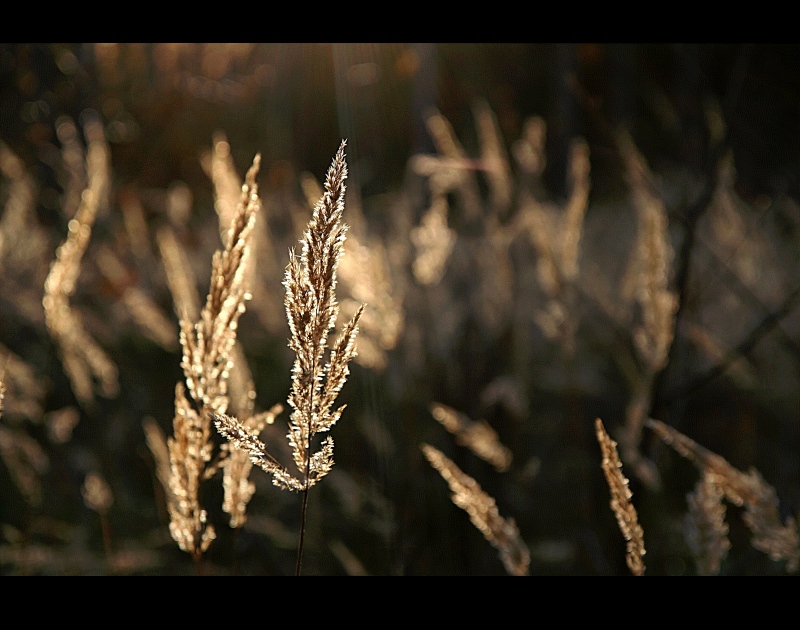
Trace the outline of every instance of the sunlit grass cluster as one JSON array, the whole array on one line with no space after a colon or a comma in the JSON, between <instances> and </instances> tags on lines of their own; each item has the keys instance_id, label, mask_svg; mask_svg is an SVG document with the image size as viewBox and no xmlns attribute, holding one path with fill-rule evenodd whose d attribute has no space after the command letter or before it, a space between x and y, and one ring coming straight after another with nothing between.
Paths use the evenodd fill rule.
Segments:
<instances>
[{"instance_id":1,"label":"sunlit grass cluster","mask_svg":"<svg viewBox=\"0 0 800 630\"><path fill-rule=\"evenodd\" d=\"M192 193L177 185L163 194L159 219L152 220L135 190L118 191L103 122L92 117L81 128L64 118L56 129L64 178L60 238L52 238L35 216L36 182L20 158L1 142L0 286L6 319L25 323L2 335L0 347L0 453L4 469L2 492L36 516L58 486L52 464L69 445L75 431L122 432L114 401L137 384L125 382L131 362L152 360L154 347L179 378L168 383L174 408L170 417L139 413L134 428L153 483L152 512L163 511L151 540L131 552L114 536L113 517L133 500L102 471L115 468L102 453L82 456L77 497L94 517L102 544L104 573L158 572L167 534L198 573L236 571L213 555L218 540L254 527L284 556L290 546L296 575L303 572L304 547L328 549L349 574L402 572L408 555L422 558L416 566L431 566L439 552L408 531L392 570L363 561L338 538L325 541L326 508L335 503L355 521L361 511L382 510L388 527L375 516L369 535L391 540L429 509L431 540L447 538L448 529L470 521L495 556L492 567L516 576L548 571L536 515L560 507L536 502L548 493L532 489L556 475L551 443L538 450L531 436L549 421L536 396L549 395L569 406L568 431L594 464L581 472L582 490L600 511L594 523L617 521L616 538L593 532L596 547L608 546L634 575L651 575L648 551L666 531L638 502L652 503L684 474L664 444L697 467L694 490L686 497L684 546L697 574L724 573L735 543L730 534L738 517L753 547L789 574L800 566L799 526L767 476L752 467L747 473L690 437L694 430L664 412L667 387L685 387L670 371L685 347L740 388L755 388L760 377L727 329L710 330L725 310L680 286L675 271L680 248L671 230L669 197L630 132L621 130L612 138L629 194L621 209L605 213L592 199L592 155L586 140L575 138L568 153L566 198L556 198L545 187L547 124L538 116L525 122L521 137L507 142L489 105L479 101L474 110L476 145L466 148L443 113L431 110L425 119L436 153L411 156L407 169L425 191L417 208L399 192L385 231L373 230L361 198L347 194L348 157L342 141L321 184L308 172L297 177L292 195L263 194L260 153L240 179L227 138L219 131L199 159L213 189L215 225L203 233L192 220ZM708 251L725 253L737 282L758 291L753 266L776 264L749 224L744 200L736 196L730 156L724 154L699 234L708 239ZM4 573L48 572L59 563L32 543L37 534L23 528L20 521L6 526L0 557ZM41 351L28 353L14 335L34 335L56 361L72 402L53 409ZM407 486L389 502L367 472L377 459ZM288 351L282 372L250 364L267 340ZM612 220L626 226L622 260L597 223ZM788 269L784 290L773 288L789 311L800 278ZM601 404L604 373L611 370L620 404ZM468 380L479 384L460 399L458 385ZM403 404L374 402L386 390ZM334 463L334 427L344 435ZM264 572L293 572L278 561ZM417 507L420 494L438 507Z\"/></svg>"}]
</instances>

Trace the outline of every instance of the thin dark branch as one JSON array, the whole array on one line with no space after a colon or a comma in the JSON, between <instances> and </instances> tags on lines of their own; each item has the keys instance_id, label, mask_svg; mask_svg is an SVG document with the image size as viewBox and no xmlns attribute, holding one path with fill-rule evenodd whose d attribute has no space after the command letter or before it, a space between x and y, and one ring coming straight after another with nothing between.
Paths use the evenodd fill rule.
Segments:
<instances>
[{"instance_id":1,"label":"thin dark branch","mask_svg":"<svg viewBox=\"0 0 800 630\"><path fill-rule=\"evenodd\" d=\"M736 360L752 351L760 341L764 337L787 316L791 313L800 298L800 288L793 291L784 303L777 309L768 314L736 347L730 350L720 362L703 375L684 385L680 385L666 392L662 399L666 404L687 397L713 380L724 373Z\"/></svg>"}]
</instances>

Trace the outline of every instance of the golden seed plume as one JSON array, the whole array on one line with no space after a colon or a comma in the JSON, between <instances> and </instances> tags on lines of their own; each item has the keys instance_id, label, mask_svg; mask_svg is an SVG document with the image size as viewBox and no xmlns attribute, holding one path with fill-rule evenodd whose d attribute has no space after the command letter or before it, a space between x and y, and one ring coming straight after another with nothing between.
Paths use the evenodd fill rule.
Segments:
<instances>
[{"instance_id":1,"label":"golden seed plume","mask_svg":"<svg viewBox=\"0 0 800 630\"><path fill-rule=\"evenodd\" d=\"M289 437L295 463L303 473L302 487L309 488L331 469L333 442L330 436L323 441L321 450L311 455L311 439L316 433L328 431L339 418L344 408L333 410L334 402L349 373L348 361L355 356L355 342L359 321L364 309L363 304L343 329L330 351L329 362L323 363L323 356L327 347L329 331L334 327L339 310L335 292L339 260L342 255L347 227L342 221L346 177L345 142L342 143L327 174L324 195L316 204L312 218L304 235L302 251L299 257L291 250L284 283L286 289L285 306L291 334L289 345L296 355L293 371L292 388L288 401L292 411Z\"/></svg>"},{"instance_id":2,"label":"golden seed plume","mask_svg":"<svg viewBox=\"0 0 800 630\"><path fill-rule=\"evenodd\" d=\"M216 536L215 528L207 522L207 513L201 506L199 498L200 486L204 476L206 464L210 461L212 453L212 445L208 423L204 418L206 414L198 414L186 397L183 383L178 383L176 387L176 411L173 423L173 436L168 439L170 466L169 490L167 495L170 518L170 533L181 549L191 554L197 561L208 548Z\"/></svg>"},{"instance_id":3,"label":"golden seed plume","mask_svg":"<svg viewBox=\"0 0 800 630\"><path fill-rule=\"evenodd\" d=\"M370 305L369 311L365 312L359 322L359 350L354 360L360 365L380 371L386 368L388 359L387 352L395 347L400 339L404 324L402 290L393 282L387 249L380 238L368 238L362 226L360 237L354 228L348 231L348 253L340 259L337 275L345 296L340 302L340 317L350 319L364 302ZM313 209L317 201L323 194L322 188L310 172L301 175L301 184L309 206ZM363 226L363 216L359 221Z\"/></svg>"},{"instance_id":4,"label":"golden seed plume","mask_svg":"<svg viewBox=\"0 0 800 630\"><path fill-rule=\"evenodd\" d=\"M256 218L250 245L249 261L245 267L245 280L253 296L249 309L256 314L263 325L269 330L275 332L282 328L282 307L277 291L271 291L269 287L281 274L276 261L267 216L260 212ZM234 163L229 142L223 132L217 130L213 137L213 145L211 151L202 157L202 165L214 185L215 207L219 220L220 234L224 241L226 231L236 210L242 183Z\"/></svg>"},{"instance_id":5,"label":"golden seed plume","mask_svg":"<svg viewBox=\"0 0 800 630\"><path fill-rule=\"evenodd\" d=\"M295 465L301 473L300 477L293 476L267 452L265 444L258 439L257 433L236 419L223 413L212 414L217 430L236 447L247 452L252 462L273 475L273 484L285 489L303 491L308 489L328 473L333 465L333 440L329 437L323 441L320 448L312 454L311 440L315 434L329 431L338 420L344 407L334 410L334 403L349 374L349 362L355 355L355 340L364 306L359 307L352 319L346 324L330 350L328 362L324 362L325 352L328 348L328 337L335 324L339 311L336 295L337 269L343 250L347 227L342 221L346 177L345 142L342 143L326 176L323 196L317 203L302 240L302 252L298 257L292 249L285 275L285 308L291 334L288 344L296 356L292 372L292 388L287 401L292 410L288 437Z\"/></svg>"},{"instance_id":6,"label":"golden seed plume","mask_svg":"<svg viewBox=\"0 0 800 630\"><path fill-rule=\"evenodd\" d=\"M174 434L168 441L170 468L169 488L167 492L171 534L182 550L187 551L198 561L214 539L216 533L200 503L199 494L201 483L212 476L222 462L212 466L211 413L226 413L229 405L228 384L231 367L231 354L236 338L239 318L245 309L245 302L249 297L245 274L251 233L260 204L255 180L260 164L260 155L256 155L242 187L240 201L228 231L224 249L216 252L213 258L210 288L206 302L196 323L186 318L191 309L190 304L183 304L180 339L183 349L182 365L187 387L179 382L176 388ZM185 275L176 282L187 284Z\"/></svg>"},{"instance_id":7,"label":"golden seed plume","mask_svg":"<svg viewBox=\"0 0 800 630\"><path fill-rule=\"evenodd\" d=\"M230 368L229 361L230 353L236 339L239 318L245 309L245 302L250 298L244 272L249 254L249 239L260 204L255 180L260 164L260 154L256 156L243 186L240 204L229 229L224 250L215 253L212 264L211 284L206 302L200 314L200 320L194 323L186 319L181 319L181 343L184 349L182 364L189 394L205 410L212 410L218 413L225 413L228 407L227 382Z\"/></svg>"}]
</instances>

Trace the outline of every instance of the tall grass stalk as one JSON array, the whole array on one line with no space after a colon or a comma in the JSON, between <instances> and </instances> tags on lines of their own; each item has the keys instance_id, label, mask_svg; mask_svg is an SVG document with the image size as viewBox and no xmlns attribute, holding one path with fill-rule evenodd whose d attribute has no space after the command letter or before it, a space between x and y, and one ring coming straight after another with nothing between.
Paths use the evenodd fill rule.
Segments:
<instances>
[{"instance_id":1,"label":"tall grass stalk","mask_svg":"<svg viewBox=\"0 0 800 630\"><path fill-rule=\"evenodd\" d=\"M235 447L249 452L251 460L273 476L273 483L279 487L303 493L296 571L297 576L301 574L309 489L330 471L334 463L332 437L325 437L317 451L312 453L312 439L316 434L329 431L339 419L345 407L333 408L336 399L349 374L349 361L356 355L355 340L364 306L360 307L345 326L330 349L328 361L324 361L330 331L334 328L339 312L336 291L338 262L343 254L347 227L342 221L347 170L343 141L327 173L324 195L317 203L302 239L302 250L299 256L291 249L285 275L285 307L290 330L289 346L296 356L292 370L292 387L287 401L292 410L288 436L295 465L302 474L297 478L267 452L266 445L258 439L258 432L248 428L237 419L222 413L211 414L217 428Z\"/></svg>"}]
</instances>

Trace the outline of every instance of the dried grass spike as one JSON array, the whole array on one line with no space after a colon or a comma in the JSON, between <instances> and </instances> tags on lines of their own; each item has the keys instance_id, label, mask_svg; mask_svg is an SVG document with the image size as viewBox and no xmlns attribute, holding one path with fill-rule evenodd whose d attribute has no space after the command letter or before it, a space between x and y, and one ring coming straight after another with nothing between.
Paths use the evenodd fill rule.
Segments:
<instances>
[{"instance_id":1,"label":"dried grass spike","mask_svg":"<svg viewBox=\"0 0 800 630\"><path fill-rule=\"evenodd\" d=\"M254 432L248 429L240 422L234 418L223 414L216 414L212 413L211 416L219 432L238 449L247 453L252 463L259 466L268 473L273 475L273 482L276 486L290 490L304 490L303 483L296 479L268 453L266 446L257 436Z\"/></svg>"},{"instance_id":2,"label":"dried grass spike","mask_svg":"<svg viewBox=\"0 0 800 630\"><path fill-rule=\"evenodd\" d=\"M244 272L249 254L249 240L260 204L255 180L260 164L260 156L256 155L242 187L240 203L227 235L225 249L216 253L213 258L211 284L206 302L200 314L200 321L193 324L185 319L181 319L181 342L183 349L182 365L191 397L205 408L224 414L228 408L227 385L230 354L236 339L238 320L245 309L245 301L250 298Z\"/></svg>"},{"instance_id":3,"label":"dried grass spike","mask_svg":"<svg viewBox=\"0 0 800 630\"><path fill-rule=\"evenodd\" d=\"M655 377L666 365L674 336L679 299L677 293L670 289L670 279L674 254L670 241L666 209L655 185L655 179L646 161L627 132L621 132L617 143L626 168L626 174L638 220L636 248L623 281L623 295L629 300L635 296L641 308L642 323L634 329L633 338L641 366L626 413L625 429L620 438L623 458L627 464L632 466L639 479L655 490L659 485L660 479L654 464L643 457L640 450L643 428L652 400L652 391Z\"/></svg>"},{"instance_id":4,"label":"dried grass spike","mask_svg":"<svg viewBox=\"0 0 800 630\"><path fill-rule=\"evenodd\" d=\"M333 441L327 437L318 453L311 454L311 438L319 432L328 431L341 415L343 406L333 412L333 404L349 373L349 362L355 355L355 342L363 305L356 312L331 349L329 361L325 364L323 358L328 342L329 331L334 327L339 311L335 293L339 260L342 255L347 227L342 221L347 170L344 150L346 142L342 142L329 170L324 184L325 192L315 206L313 215L302 240L303 245L300 257L291 251L284 282L286 290L285 307L291 333L289 345L296 355L293 370L292 389L287 401L292 409L289 439L295 463L304 476L296 481L304 491L308 489L329 471L333 463L332 457Z\"/></svg>"},{"instance_id":5,"label":"dried grass spike","mask_svg":"<svg viewBox=\"0 0 800 630\"><path fill-rule=\"evenodd\" d=\"M497 550L506 569L510 574L520 576L529 574L530 552L521 537L514 519L505 519L500 516L495 500L491 496L484 492L475 480L461 471L453 462L437 449L424 443L421 448L428 461L442 476L448 484L453 494L451 498L453 503L467 512L472 523Z\"/></svg>"},{"instance_id":6,"label":"dried grass spike","mask_svg":"<svg viewBox=\"0 0 800 630\"><path fill-rule=\"evenodd\" d=\"M616 517L620 529L626 541L627 552L626 557L626 562L632 573L639 576L644 574L645 566L642 559L645 554L643 531L638 521L638 516L635 508L631 502L632 494L628 486L628 481L621 471L622 465L617 452L617 444L609 437L599 417L596 421L596 434L603 455L602 466L611 494L611 507Z\"/></svg>"},{"instance_id":7,"label":"dried grass spike","mask_svg":"<svg viewBox=\"0 0 800 630\"><path fill-rule=\"evenodd\" d=\"M174 436L168 439L170 470L168 505L170 516L170 533L181 549L191 554L197 563L216 536L213 526L207 523L206 511L200 506L199 491L206 463L211 459L212 445L210 441L209 428L203 417L196 412L185 396L185 392L182 382L176 386L176 412L174 422Z\"/></svg>"},{"instance_id":8,"label":"dried grass spike","mask_svg":"<svg viewBox=\"0 0 800 630\"><path fill-rule=\"evenodd\" d=\"M639 224L634 276L627 281L634 283L636 296L642 309L643 325L636 330L634 339L641 356L652 373L657 373L665 366L669 349L673 339L678 299L677 295L669 289L670 276L674 254L669 238L666 209L656 190L652 175L644 158L639 152L629 135L621 134L618 142L625 162L632 200L637 212Z\"/></svg>"},{"instance_id":9,"label":"dried grass spike","mask_svg":"<svg viewBox=\"0 0 800 630\"><path fill-rule=\"evenodd\" d=\"M191 307L187 305L181 324L180 342L183 348L182 366L186 380L186 389L181 382L176 388L174 435L168 442L171 471L169 486L170 531L181 549L192 554L199 571L201 557L216 536L213 526L208 523L206 512L200 505L199 494L201 484L216 472L222 461L210 465L213 447L211 439L211 414L224 414L228 408L228 380L232 368L231 355L236 339L239 318L245 310L245 302L249 297L245 269L249 254L250 238L260 204L255 180L260 164L260 155L256 155L242 187L240 200L228 231L224 249L215 253L212 263L212 274L208 296L197 323L184 318ZM193 402L186 397L187 390Z\"/></svg>"}]
</instances>

